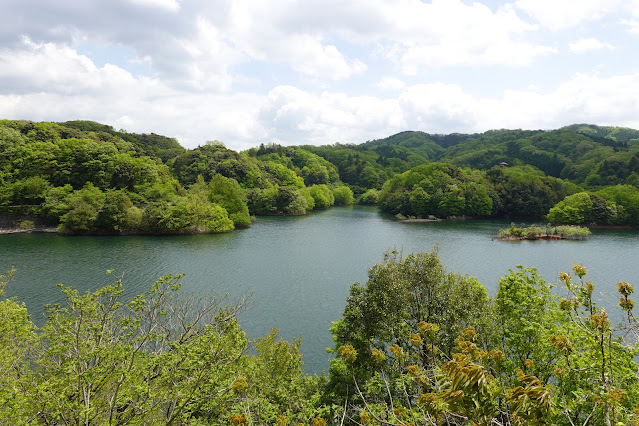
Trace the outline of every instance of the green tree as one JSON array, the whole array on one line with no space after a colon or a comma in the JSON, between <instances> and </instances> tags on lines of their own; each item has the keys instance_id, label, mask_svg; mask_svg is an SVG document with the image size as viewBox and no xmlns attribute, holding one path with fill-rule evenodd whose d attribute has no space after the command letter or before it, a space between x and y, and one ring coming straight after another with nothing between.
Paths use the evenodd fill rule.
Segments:
<instances>
[{"instance_id":1,"label":"green tree","mask_svg":"<svg viewBox=\"0 0 639 426\"><path fill-rule=\"evenodd\" d=\"M357 201L358 204L377 204L379 197L379 191L376 189L369 189L359 197Z\"/></svg>"},{"instance_id":2,"label":"green tree","mask_svg":"<svg viewBox=\"0 0 639 426\"><path fill-rule=\"evenodd\" d=\"M215 174L212 178L209 184L209 197L210 201L219 205L226 210L235 227L249 227L251 223L248 209L246 196L244 191L241 187L238 182L233 179L225 177L219 174Z\"/></svg>"},{"instance_id":3,"label":"green tree","mask_svg":"<svg viewBox=\"0 0 639 426\"><path fill-rule=\"evenodd\" d=\"M82 189L70 193L65 199L64 204L69 205L69 210L60 217L60 224L59 228L62 232L75 233L83 233L95 231L98 213L102 207L105 199L105 194L97 187L91 183L87 183Z\"/></svg>"},{"instance_id":4,"label":"green tree","mask_svg":"<svg viewBox=\"0 0 639 426\"><path fill-rule=\"evenodd\" d=\"M268 161L266 165L267 171L273 175L273 180L275 180L278 185L283 186L294 186L300 188L304 188L304 179L296 174L293 170L289 168L282 164L277 163L273 161Z\"/></svg>"},{"instance_id":5,"label":"green tree","mask_svg":"<svg viewBox=\"0 0 639 426\"><path fill-rule=\"evenodd\" d=\"M578 224L588 223L592 218L593 214L593 203L588 193L584 192L579 193L568 196L551 208L548 214L548 220L553 223Z\"/></svg>"},{"instance_id":6,"label":"green tree","mask_svg":"<svg viewBox=\"0 0 639 426\"><path fill-rule=\"evenodd\" d=\"M273 186L263 189L255 188L247 191L247 202L249 210L252 214L277 214L277 209L276 200L279 186Z\"/></svg>"},{"instance_id":7,"label":"green tree","mask_svg":"<svg viewBox=\"0 0 639 426\"><path fill-rule=\"evenodd\" d=\"M511 334L505 333L494 319L512 315L513 321L517 313L546 314L544 308L527 310L531 306L536 306L537 287L514 296L511 302L498 302L513 309L493 308L484 289L476 280L444 272L435 251L431 253L412 254L403 259L391 252L384 263L371 268L366 288L353 284L343 318L333 325L338 359L331 363L329 388L338 404L343 404L346 417L361 419L362 424L414 424L427 425L450 424L553 424L553 410L552 389L528 371L517 370L508 362L513 353L500 349L504 345L526 346L521 340L513 339L516 325L508 323ZM514 273L506 281L536 280L536 276L518 276ZM344 388L355 389L352 397ZM524 306L511 306L520 301ZM545 346L553 348L549 341ZM508 334L508 343L503 340Z\"/></svg>"},{"instance_id":8,"label":"green tree","mask_svg":"<svg viewBox=\"0 0 639 426\"><path fill-rule=\"evenodd\" d=\"M133 232L137 231L140 225L142 211L135 207L126 193L122 191L111 190L106 192L104 203L98 213L96 226L100 229L108 232L123 233Z\"/></svg>"},{"instance_id":9,"label":"green tree","mask_svg":"<svg viewBox=\"0 0 639 426\"><path fill-rule=\"evenodd\" d=\"M68 196L73 192L73 187L69 184L61 187L53 187L49 189L45 195L45 199L42 210L45 216L57 222L61 216L68 212L71 208L66 202Z\"/></svg>"},{"instance_id":10,"label":"green tree","mask_svg":"<svg viewBox=\"0 0 639 426\"><path fill-rule=\"evenodd\" d=\"M466 207L466 201L462 194L456 189L451 191L439 201L437 208L437 214L446 217L460 215L464 214Z\"/></svg>"},{"instance_id":11,"label":"green tree","mask_svg":"<svg viewBox=\"0 0 639 426\"><path fill-rule=\"evenodd\" d=\"M286 186L277 188L277 195L275 201L278 211L285 214L298 215L302 215L307 213L309 209L308 203L306 198L299 189L295 187Z\"/></svg>"},{"instance_id":12,"label":"green tree","mask_svg":"<svg viewBox=\"0 0 639 426\"><path fill-rule=\"evenodd\" d=\"M49 181L39 176L34 176L26 179L14 182L12 190L12 204L39 204L43 202L46 194L50 187Z\"/></svg>"},{"instance_id":13,"label":"green tree","mask_svg":"<svg viewBox=\"0 0 639 426\"><path fill-rule=\"evenodd\" d=\"M618 185L605 188L595 193L608 201L614 202L618 206L623 207L623 212L618 216L621 216L621 222L628 224L635 225L639 224L639 189L633 186L627 185Z\"/></svg>"},{"instance_id":14,"label":"green tree","mask_svg":"<svg viewBox=\"0 0 639 426\"><path fill-rule=\"evenodd\" d=\"M306 185L313 185L326 184L330 182L328 170L325 166L318 163L313 163L310 165L304 166L301 171L302 176Z\"/></svg>"},{"instance_id":15,"label":"green tree","mask_svg":"<svg viewBox=\"0 0 639 426\"><path fill-rule=\"evenodd\" d=\"M348 205L353 204L354 198L353 191L349 187L345 186L339 186L332 189L334 200L334 205Z\"/></svg>"},{"instance_id":16,"label":"green tree","mask_svg":"<svg viewBox=\"0 0 639 426\"><path fill-rule=\"evenodd\" d=\"M237 424L280 424L293 420L305 423L317 416L322 379L303 375L299 338L291 343L282 340L275 329L265 337L257 340L251 355L246 353L250 343L239 326L236 316L247 307L247 296L231 301L228 297L184 295L180 293L180 276L166 275L154 283L150 290L127 301L123 298L123 285L120 279L93 292L82 294L71 288L60 285L64 301L47 306L47 323L38 331L29 320L24 305L11 301L1 302L0 345L0 424L26 424L32 422L47 424L195 424L202 425ZM0 292L13 275L13 271L6 275L0 275Z\"/></svg>"},{"instance_id":17,"label":"green tree","mask_svg":"<svg viewBox=\"0 0 639 426\"><path fill-rule=\"evenodd\" d=\"M476 279L446 272L438 257L438 252L436 248L432 252L413 254L403 257L395 250L386 254L383 262L375 265L369 270L367 283L364 287L358 283L352 285L342 319L334 324L332 330L338 346L350 343L362 356L363 367L370 368L374 366L371 356L371 348L386 348L392 344L406 345L412 330L416 330L421 321L438 325L439 331L433 343L448 357L455 345L455 339L465 327L472 325L481 330L486 330L480 320L491 307L486 290Z\"/></svg>"},{"instance_id":18,"label":"green tree","mask_svg":"<svg viewBox=\"0 0 639 426\"><path fill-rule=\"evenodd\" d=\"M222 414L234 396L230 389L246 345L245 337L235 320L235 315L244 305L244 301L228 305L223 298L178 297L179 277L165 276L154 284L150 291L135 298L129 304L121 302L122 286L120 280L91 294L80 295L71 288L62 287L66 303L49 306L47 323L42 330L42 338L47 342L35 361L38 365L36 386L29 389L28 409L44 423L105 424L138 422L160 424L186 422L201 416L200 409L209 404L218 405Z\"/></svg>"},{"instance_id":19,"label":"green tree","mask_svg":"<svg viewBox=\"0 0 639 426\"><path fill-rule=\"evenodd\" d=\"M410 193L409 197L410 201L410 211L412 215L424 217L431 214L434 214L435 212L432 208L431 200L431 196L420 186L416 185Z\"/></svg>"},{"instance_id":20,"label":"green tree","mask_svg":"<svg viewBox=\"0 0 639 426\"><path fill-rule=\"evenodd\" d=\"M622 322L615 325L605 309L598 307L595 298L595 285L590 281L586 281L587 270L583 265L573 264L572 274L561 273L559 278L568 294L568 298L559 298L559 307L570 320L562 323L556 334L548 336L560 356L555 367L556 402L561 413L558 419L563 424L631 424L639 419L635 408L639 402L639 384L636 377L636 342L628 339L629 333L634 334L638 323L632 312L635 303L629 297L634 291L633 286L625 282L616 283L620 297L619 304L623 314Z\"/></svg>"},{"instance_id":21,"label":"green tree","mask_svg":"<svg viewBox=\"0 0 639 426\"><path fill-rule=\"evenodd\" d=\"M316 209L324 209L329 207L333 205L335 201L335 198L332 191L325 185L321 184L322 185L313 185L308 188L309 193L313 197L314 201L314 205Z\"/></svg>"},{"instance_id":22,"label":"green tree","mask_svg":"<svg viewBox=\"0 0 639 426\"><path fill-rule=\"evenodd\" d=\"M503 348L508 361L507 368L509 377L515 377L515 371L519 369L547 381L552 373L551 367L559 355L549 340L549 336L555 334L556 324L562 318L552 296L549 287L534 268L524 268L519 264L516 270L509 270L509 274L503 277L499 283L499 288L495 301L495 310L499 331L499 346Z\"/></svg>"},{"instance_id":23,"label":"green tree","mask_svg":"<svg viewBox=\"0 0 639 426\"><path fill-rule=\"evenodd\" d=\"M31 321L24 304L11 299L0 301L0 424L6 421L16 424L26 424L29 420L29 415L25 407L27 403L27 396L24 390L31 384L32 376L30 365L34 352L38 344L38 337L36 333L36 328ZM0 274L0 296L4 295L4 288L11 280L16 270L12 269L7 274Z\"/></svg>"},{"instance_id":24,"label":"green tree","mask_svg":"<svg viewBox=\"0 0 639 426\"><path fill-rule=\"evenodd\" d=\"M216 204L211 203L209 199L209 189L201 176L198 176L197 182L190 188L185 197L178 201L172 209L172 213L175 218L183 223L177 229L192 232L225 232L234 229L233 221L229 218L226 210L222 207Z\"/></svg>"}]
</instances>

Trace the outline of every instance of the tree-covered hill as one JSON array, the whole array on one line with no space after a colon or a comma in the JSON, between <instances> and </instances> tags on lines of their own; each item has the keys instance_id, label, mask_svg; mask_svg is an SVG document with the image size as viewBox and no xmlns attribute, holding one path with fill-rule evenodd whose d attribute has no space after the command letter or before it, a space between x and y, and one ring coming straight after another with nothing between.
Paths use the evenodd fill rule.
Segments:
<instances>
[{"instance_id":1,"label":"tree-covered hill","mask_svg":"<svg viewBox=\"0 0 639 426\"><path fill-rule=\"evenodd\" d=\"M209 143L192 150L185 150L175 139L153 134L138 134L115 130L109 126L88 121L57 123L4 120L0 123L0 210L5 215L12 215L14 224L28 229L38 222L45 221L66 233L104 233L109 234L222 232L250 225L250 214L304 214L316 208L325 208L335 204L349 204L354 201L351 190L341 184L336 167L325 159L301 148L290 148L293 157L257 157L225 148L221 143Z\"/></svg>"},{"instance_id":2,"label":"tree-covered hill","mask_svg":"<svg viewBox=\"0 0 639 426\"><path fill-rule=\"evenodd\" d=\"M639 130L629 128L612 126L600 126L589 124L573 124L562 128L562 129L573 130L580 133L598 137L599 138L609 139L630 145L639 143Z\"/></svg>"},{"instance_id":3,"label":"tree-covered hill","mask_svg":"<svg viewBox=\"0 0 639 426\"><path fill-rule=\"evenodd\" d=\"M91 121L81 120L63 122L59 124L65 127L91 132L101 133L107 133L121 138L143 149L146 154L150 156L156 156L160 158L165 162L170 159L182 154L185 150L175 138L171 138L153 133L149 134L142 134L130 133L124 130L117 131L111 126L105 125Z\"/></svg>"},{"instance_id":4,"label":"tree-covered hill","mask_svg":"<svg viewBox=\"0 0 639 426\"><path fill-rule=\"evenodd\" d=\"M639 172L638 164L631 158L639 156L639 147L632 146L639 135L639 131L616 127L605 127L581 125L574 125L555 130L493 130L478 134L431 135L421 132L403 132L387 138L367 142L356 147L379 153L381 161L412 159L411 166L420 161L445 161L461 166L487 170L503 162L513 165L531 165L540 169L547 175L571 180L576 183L592 187L615 184L625 184L633 172Z\"/></svg>"},{"instance_id":5,"label":"tree-covered hill","mask_svg":"<svg viewBox=\"0 0 639 426\"><path fill-rule=\"evenodd\" d=\"M91 121L55 123L4 120L0 122L0 207L6 212L35 213L67 232L135 233L223 231L250 224L249 215L270 214L304 214L315 209L351 203L354 195L363 203L378 203L384 212L419 217L478 216L543 218L567 196L586 191L598 207L596 212L584 211L577 215L555 213L552 217L573 222L581 217L600 218L594 222L610 224L639 224L639 193L639 146L636 142L639 130L578 124L554 130L493 130L482 133L446 135L409 131L356 145L337 143L324 146L263 144L244 152L235 152L216 140L187 151L176 139L155 134L136 134Z\"/></svg>"}]
</instances>

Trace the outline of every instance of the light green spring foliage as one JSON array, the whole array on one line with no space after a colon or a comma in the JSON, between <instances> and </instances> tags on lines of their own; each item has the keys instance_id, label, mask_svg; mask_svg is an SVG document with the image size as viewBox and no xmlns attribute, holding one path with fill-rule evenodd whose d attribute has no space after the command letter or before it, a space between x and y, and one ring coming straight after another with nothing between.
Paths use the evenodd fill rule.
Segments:
<instances>
[{"instance_id":1,"label":"light green spring foliage","mask_svg":"<svg viewBox=\"0 0 639 426\"><path fill-rule=\"evenodd\" d=\"M346 186L340 186L333 188L332 192L334 197L334 205L349 205L353 204L354 200L354 196L352 190Z\"/></svg>"},{"instance_id":2,"label":"light green spring foliage","mask_svg":"<svg viewBox=\"0 0 639 426\"><path fill-rule=\"evenodd\" d=\"M626 223L634 225L639 225L639 188L629 185L617 185L615 186L606 187L596 193L607 201L616 204L617 208L621 207L622 211L620 214L620 223Z\"/></svg>"},{"instance_id":3,"label":"light green spring foliage","mask_svg":"<svg viewBox=\"0 0 639 426\"><path fill-rule=\"evenodd\" d=\"M371 267L366 285L354 284L351 288L343 316L332 328L337 347L350 343L361 355L357 367L365 376L376 370L370 355L373 347L383 347L397 342L405 346L420 321L437 324L440 330L434 342L441 350L438 355L432 354L426 356L423 363L430 364L444 356L450 356L455 345L454 341L464 327L473 324L482 330L485 324L481 320L483 314L491 309L486 289L474 278L446 272L435 249L430 253L415 253L404 257L396 251L387 253L383 262Z\"/></svg>"},{"instance_id":4,"label":"light green spring foliage","mask_svg":"<svg viewBox=\"0 0 639 426\"><path fill-rule=\"evenodd\" d=\"M492 190L483 173L474 173L469 170L463 170L451 164L441 163L431 163L418 166L395 176L386 182L379 194L378 201L382 210L393 214L400 213L406 216L426 217L433 215L444 217L463 215L478 216L490 216L493 212L493 201L488 191Z\"/></svg>"},{"instance_id":5,"label":"light green spring foliage","mask_svg":"<svg viewBox=\"0 0 639 426\"><path fill-rule=\"evenodd\" d=\"M287 343L278 337L277 329L251 344L235 318L246 306L246 298L231 303L228 298L181 296L179 277L163 276L149 291L125 302L121 280L84 295L61 285L64 302L48 306L46 323L40 331L32 325L24 305L10 299L0 303L0 424L179 424L206 425L239 424L270 425L301 424L528 425L611 425L639 423L639 380L636 375L636 331L639 325L632 313L634 287L625 281L617 284L622 321L616 325L608 313L596 305L597 294L584 266L573 264L572 273L559 274L561 298L533 269L519 266L500 279L498 295L491 300L476 279L445 272L436 251L403 256L395 251L387 253L382 263L372 266L366 285L353 284L343 316L332 328L337 358L331 362L328 378L303 375L299 338ZM0 294L15 272L0 275Z\"/></svg>"},{"instance_id":6,"label":"light green spring foliage","mask_svg":"<svg viewBox=\"0 0 639 426\"><path fill-rule=\"evenodd\" d=\"M58 123L0 120L0 208L7 206L12 214L39 214L63 232L82 234L184 233L195 232L223 232L231 229L214 206L216 219L203 226L198 217L187 217L193 209L174 206L187 204L185 189L196 184L200 175L209 183L216 175L235 180L246 193L246 207L238 200L236 190L223 193L231 197L223 202L222 193L213 196L236 227L246 227L251 223L245 208L252 214L304 214L315 208L351 203L349 189L362 196L360 203L377 203L383 211L408 217L451 216L549 218L556 223L639 224L639 145L628 145L636 131L624 130L620 133L582 125L553 131L491 131L476 135L430 135L420 132L405 132L358 146L338 144L316 147L286 147L270 144L238 153L215 141L187 151L174 139L153 134L141 135L114 130L111 126L85 121ZM316 189L309 192L305 186L326 185L336 200ZM589 203L583 188L591 190ZM101 204L97 199L110 193Z\"/></svg>"},{"instance_id":7,"label":"light green spring foliage","mask_svg":"<svg viewBox=\"0 0 639 426\"><path fill-rule=\"evenodd\" d=\"M216 425L227 424L233 416L243 416L250 424L263 425L276 424L278 416L306 423L316 415L313 402L321 384L321 379L303 376L299 340L289 343L281 340L276 329L256 342L254 356L246 353L251 344L237 323L236 315L247 307L246 297L233 302L224 297L180 295L179 276L166 275L156 282L149 291L127 302L122 299L123 288L120 280L98 290L82 295L72 288L60 286L65 301L48 306L46 325L38 332L30 322L24 306L12 300L0 302L0 372L0 424L91 424ZM0 276L0 290L11 277L11 273Z\"/></svg>"},{"instance_id":8,"label":"light green spring foliage","mask_svg":"<svg viewBox=\"0 0 639 426\"><path fill-rule=\"evenodd\" d=\"M314 205L316 209L324 209L330 207L335 204L335 197L333 193L327 185L323 184L316 184L309 187L308 191L314 201Z\"/></svg>"},{"instance_id":9,"label":"light green spring foliage","mask_svg":"<svg viewBox=\"0 0 639 426\"><path fill-rule=\"evenodd\" d=\"M293 186L276 186L278 185L262 189L251 189L247 191L249 210L255 214L272 215L301 215L305 214L313 208L314 202L307 189Z\"/></svg>"},{"instance_id":10,"label":"light green spring foliage","mask_svg":"<svg viewBox=\"0 0 639 426\"><path fill-rule=\"evenodd\" d=\"M284 161L260 161L253 157L227 149L220 143L211 143L189 151L182 149L175 140L155 135L139 135L117 132L108 126L90 122L74 122L63 124L1 120L0 128L0 206L12 206L11 212L40 214L53 226L59 225L60 232L75 234L107 234L225 232L235 228L250 226L249 207L255 207L252 213L281 214L304 214L313 208L314 200L306 190L302 173L304 166L309 181L326 184L338 181L337 168L321 157L300 149L291 149L290 156L279 157ZM199 189L203 186L201 180L210 185L207 201L202 199ZM254 192L246 199L245 189Z\"/></svg>"},{"instance_id":11,"label":"light green spring foliage","mask_svg":"<svg viewBox=\"0 0 639 426\"><path fill-rule=\"evenodd\" d=\"M68 185L64 187L52 189L45 199L43 209L52 216L59 216L59 231L66 233L93 233L97 232L122 234L141 233L175 233L224 232L232 230L235 226L226 209L210 200L206 183L201 179L180 195L175 195L170 203L164 200L138 207L134 205L126 191L110 189L103 191L89 183L79 190L75 191ZM242 199L229 196L228 201L229 209L238 208L233 214L244 226L248 220L248 213L245 203L242 211Z\"/></svg>"},{"instance_id":12,"label":"light green spring foliage","mask_svg":"<svg viewBox=\"0 0 639 426\"><path fill-rule=\"evenodd\" d=\"M379 191L376 189L369 189L365 192L358 198L357 203L360 204L377 204L379 195Z\"/></svg>"},{"instance_id":13,"label":"light green spring foliage","mask_svg":"<svg viewBox=\"0 0 639 426\"><path fill-rule=\"evenodd\" d=\"M280 163L277 163L273 161L267 161L265 167L267 171L273 175L272 181L273 179L276 184L283 186L294 186L300 188L304 188L305 186L304 181L302 177L297 175L294 170L291 169Z\"/></svg>"},{"instance_id":14,"label":"light green spring foliage","mask_svg":"<svg viewBox=\"0 0 639 426\"><path fill-rule=\"evenodd\" d=\"M553 347L547 336L555 334L556 330L555 322L559 320L558 313L558 308L554 302L549 287L534 268L524 268L519 264L516 269L511 271L500 280L498 293L495 299L495 312L499 339L507 358L504 364L504 369L510 377L516 377L514 373L518 369L537 376L546 382L551 373L547 368L547 361L557 357Z\"/></svg>"},{"instance_id":15,"label":"light green spring foliage","mask_svg":"<svg viewBox=\"0 0 639 426\"><path fill-rule=\"evenodd\" d=\"M567 197L550 210L548 214L548 220L554 223L585 224L592 215L593 204L589 195L585 192L581 192Z\"/></svg>"},{"instance_id":16,"label":"light green spring foliage","mask_svg":"<svg viewBox=\"0 0 639 426\"><path fill-rule=\"evenodd\" d=\"M209 200L214 203L218 204L226 210L235 227L249 227L251 223L248 209L246 196L244 191L236 180L217 174L212 177L209 186Z\"/></svg>"},{"instance_id":17,"label":"light green spring foliage","mask_svg":"<svg viewBox=\"0 0 639 426\"><path fill-rule=\"evenodd\" d=\"M625 212L624 205L632 206L633 203L627 203L617 204L613 199L619 199L612 195L616 192L613 189L602 192L608 195L608 200L598 194L582 192L568 196L551 208L547 217L550 222L561 224L611 224L628 223L630 219Z\"/></svg>"},{"instance_id":18,"label":"light green spring foliage","mask_svg":"<svg viewBox=\"0 0 639 426\"><path fill-rule=\"evenodd\" d=\"M446 288L437 286L446 278L435 253L406 256L411 262L397 259L393 253L384 262L371 268L366 286L356 284L352 287L343 318L332 327L338 358L330 365L328 390L338 405L346 405L346 416L364 424L467 425L511 424L516 425L595 425L638 424L639 414L636 410L639 390L635 349L637 322L632 313L634 302L630 299L633 289L629 283L619 283L620 302L625 320L615 327L606 313L594 304L594 284L584 280L586 268L575 264L572 269L578 280L567 273L560 276L561 284L569 294L568 298L557 298L535 269L519 266L501 279L497 296L480 307L477 301L464 306L466 310L476 309L465 318L463 311L446 311L435 321L437 311L428 310L448 301L440 299ZM450 328L458 317L462 327ZM467 297L474 293L465 287L462 294ZM424 295L421 303L410 303ZM348 396L354 386L357 395ZM465 302L456 298L452 305ZM452 336L452 347L446 344Z\"/></svg>"},{"instance_id":19,"label":"light green spring foliage","mask_svg":"<svg viewBox=\"0 0 639 426\"><path fill-rule=\"evenodd\" d=\"M597 307L595 284L585 279L588 270L582 265L573 263L572 274L561 273L559 278L567 297L558 299L558 307L569 320L560 322L556 335L550 335L550 341L555 347L555 351L561 355L557 360L553 372L558 404L570 421L564 420L564 424L582 423L588 414L592 413L592 424L639 423L639 390L636 358L639 353L636 348L636 337L637 321L632 312L635 303L630 297L634 291L633 286L624 281L616 284L620 296L619 305L623 314L621 323L615 324L605 309Z\"/></svg>"},{"instance_id":20,"label":"light green spring foliage","mask_svg":"<svg viewBox=\"0 0 639 426\"><path fill-rule=\"evenodd\" d=\"M24 411L24 406L26 402L26 398L22 390L30 384L32 373L30 369L30 358L37 340L36 329L30 319L24 304L13 300L1 300L0 305L0 423L8 424L8 420L15 424L26 423L28 417ZM0 274L0 297L4 292L4 288L11 280L16 271L12 269L7 274Z\"/></svg>"}]
</instances>

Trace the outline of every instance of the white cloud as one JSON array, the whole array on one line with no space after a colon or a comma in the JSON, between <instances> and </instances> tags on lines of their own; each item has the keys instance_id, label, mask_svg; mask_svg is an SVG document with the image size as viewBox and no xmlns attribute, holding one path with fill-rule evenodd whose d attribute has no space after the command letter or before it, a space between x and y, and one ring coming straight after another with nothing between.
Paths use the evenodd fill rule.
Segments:
<instances>
[{"instance_id":1,"label":"white cloud","mask_svg":"<svg viewBox=\"0 0 639 426\"><path fill-rule=\"evenodd\" d=\"M429 132L440 132L445 128L455 128L459 132L472 131L476 125L476 113L478 109L478 100L474 98L457 85L451 84L434 83L407 87L397 100L409 129L422 130Z\"/></svg>"},{"instance_id":2,"label":"white cloud","mask_svg":"<svg viewBox=\"0 0 639 426\"><path fill-rule=\"evenodd\" d=\"M32 77L45 61L58 57L57 67L62 66L69 74L64 76L60 68L53 68L44 83L63 88L55 91L45 91L41 86L0 96L0 116L6 118L58 121L77 119L91 119L135 132L153 132L175 137L185 146L192 147L213 139L223 140L232 149L246 149L262 142L275 141L287 144L326 144L336 142L356 143L393 134L403 130L420 130L433 133L476 132L496 128L553 128L576 122L584 122L639 127L639 73L604 78L596 75L578 74L551 91L533 87L522 90L506 90L503 94L487 97L475 97L458 84L433 83L404 86L396 97L388 98L325 92L317 94L289 85L276 86L266 95L246 93L224 94L175 91L155 78L136 78L112 66L96 67L84 58L53 46L35 45L34 49L40 56L24 63L20 69L11 64L9 68ZM2 81L14 79L5 66L0 68ZM0 60L6 63L7 57L3 51ZM77 85L69 87L70 81L76 81Z\"/></svg>"},{"instance_id":3,"label":"white cloud","mask_svg":"<svg viewBox=\"0 0 639 426\"><path fill-rule=\"evenodd\" d=\"M523 39L524 34L534 31L535 27L520 19L508 4L494 11L478 2L468 5L459 0L437 0L427 3L417 0L399 0L390 3L383 0L354 0L346 3L336 0L307 0L303 2L287 0L193 0L185 3L174 0L130 0L126 3L97 0L90 7L67 0L53 2L34 0L40 7L22 2L12 2L7 11L10 16L31 16L19 25L10 20L0 30L0 40L11 40L17 34L26 34L36 41L72 45L76 42L124 46L140 58L148 58L149 67L169 84L199 90L231 90L234 80L232 69L252 63L284 64L300 74L318 79L343 80L369 72L368 59L374 46L381 45L386 56L399 64L401 70L413 74L430 67L469 65L477 66L496 65L519 66L531 63L535 58L556 52L551 48Z\"/></svg>"},{"instance_id":4,"label":"white cloud","mask_svg":"<svg viewBox=\"0 0 639 426\"><path fill-rule=\"evenodd\" d=\"M496 41L491 44L477 43L458 41L447 41L446 44L434 45L430 46L426 45L411 47L404 50L400 59L404 73L411 75L417 74L421 69L433 67L454 67L467 66L476 67L498 65L513 67L519 67L531 64L536 57L557 53L557 49L545 46L536 46L529 43L520 43L509 41L500 42Z\"/></svg>"},{"instance_id":5,"label":"white cloud","mask_svg":"<svg viewBox=\"0 0 639 426\"><path fill-rule=\"evenodd\" d=\"M621 24L627 27L627 31L632 34L639 34L639 20L635 19L621 19Z\"/></svg>"},{"instance_id":6,"label":"white cloud","mask_svg":"<svg viewBox=\"0 0 639 426\"><path fill-rule=\"evenodd\" d=\"M116 66L107 64L99 69L88 57L79 54L68 46L61 46L51 43L34 43L29 38L23 37L23 48L18 50L8 49L0 49L0 61L3 65L0 69L0 86L3 93L18 94L33 92L47 92L60 93L68 95L108 90L118 92L135 90L135 81L130 73Z\"/></svg>"},{"instance_id":7,"label":"white cloud","mask_svg":"<svg viewBox=\"0 0 639 426\"><path fill-rule=\"evenodd\" d=\"M522 10L542 25L554 31L561 30L577 26L584 22L597 20L616 11L623 4L623 0L580 0L578 3L573 0L518 0L514 3L516 8Z\"/></svg>"},{"instance_id":8,"label":"white cloud","mask_svg":"<svg viewBox=\"0 0 639 426\"><path fill-rule=\"evenodd\" d=\"M287 63L292 69L308 76L335 80L348 78L354 75L363 73L368 67L358 58L348 58L335 44L325 41L331 30L324 28L314 29L313 17L303 15L313 10L314 4L298 4L294 2L275 0L271 2L260 2L235 0L230 5L227 31L237 47L253 60L262 61ZM330 7L322 4L322 8Z\"/></svg>"},{"instance_id":9,"label":"white cloud","mask_svg":"<svg viewBox=\"0 0 639 426\"><path fill-rule=\"evenodd\" d=\"M129 0L134 4L146 7L149 7L163 9L168 11L175 12L179 11L180 7L179 1L175 0Z\"/></svg>"},{"instance_id":10,"label":"white cloud","mask_svg":"<svg viewBox=\"0 0 639 426\"><path fill-rule=\"evenodd\" d=\"M522 128L531 129L544 128L549 129L575 123L589 123L624 126L637 128L639 124L639 74L630 74L604 78L596 75L576 74L569 80L561 84L554 91L548 92L507 90L501 99L482 99L478 124L485 130L491 128Z\"/></svg>"},{"instance_id":11,"label":"white cloud","mask_svg":"<svg viewBox=\"0 0 639 426\"><path fill-rule=\"evenodd\" d=\"M522 34L536 30L534 26L520 19L512 7L504 6L494 12L480 3L466 4L459 0L435 0L431 3L414 0L398 0L390 3L382 0L354 0L346 4L335 0L295 2L284 0L261 2L236 0L232 4L229 15L229 29L238 45L253 58L260 60L287 61L293 69L309 75L324 76L334 79L345 78L364 72L367 68L362 58L348 58L337 43L348 43L363 48L381 46L382 56L397 62L406 73L415 74L425 67L468 65L478 66L495 65L519 66L529 64L537 57L557 52L553 48L522 40Z\"/></svg>"},{"instance_id":12,"label":"white cloud","mask_svg":"<svg viewBox=\"0 0 639 426\"><path fill-rule=\"evenodd\" d=\"M540 56L556 53L554 48L522 40L523 34L534 31L535 27L521 20L510 6L501 7L494 12L486 6L479 3L465 4L458 0L434 0L431 4L408 0L403 0L400 4L388 3L385 13L392 22L383 35L386 40L386 57L396 60L406 74L416 74L426 68L438 67L503 65L509 67L527 65Z\"/></svg>"},{"instance_id":13,"label":"white cloud","mask_svg":"<svg viewBox=\"0 0 639 426\"><path fill-rule=\"evenodd\" d=\"M398 90L403 88L407 85L405 82L397 78L393 77L385 77L376 84L376 87L386 90Z\"/></svg>"},{"instance_id":14,"label":"white cloud","mask_svg":"<svg viewBox=\"0 0 639 426\"><path fill-rule=\"evenodd\" d=\"M595 38L583 38L569 44L569 48L573 53L580 54L592 51L604 49L613 50L614 46L610 44L601 42L601 41Z\"/></svg>"},{"instance_id":15,"label":"white cloud","mask_svg":"<svg viewBox=\"0 0 639 426\"><path fill-rule=\"evenodd\" d=\"M639 73L603 77L581 73L559 87L555 94L556 99L563 101L563 107L560 113L563 119L575 122L592 122L602 124L612 124L639 128Z\"/></svg>"},{"instance_id":16,"label":"white cloud","mask_svg":"<svg viewBox=\"0 0 639 426\"><path fill-rule=\"evenodd\" d=\"M291 86L278 86L269 92L268 99L261 112L260 119L264 127L268 128L271 139L289 144L327 144L337 142L358 142L384 134L390 129L396 129L405 127L400 109L395 101L366 96L355 96L351 97L337 93L325 93L315 95Z\"/></svg>"},{"instance_id":17,"label":"white cloud","mask_svg":"<svg viewBox=\"0 0 639 426\"><path fill-rule=\"evenodd\" d=\"M292 49L296 54L296 61L291 64L292 68L307 75L315 77L324 77L336 80L347 78L355 74L363 73L367 68L365 64L358 60L349 61L344 56L334 45L322 45L321 42L310 37L300 38L296 40L291 40L288 44L288 48Z\"/></svg>"}]
</instances>

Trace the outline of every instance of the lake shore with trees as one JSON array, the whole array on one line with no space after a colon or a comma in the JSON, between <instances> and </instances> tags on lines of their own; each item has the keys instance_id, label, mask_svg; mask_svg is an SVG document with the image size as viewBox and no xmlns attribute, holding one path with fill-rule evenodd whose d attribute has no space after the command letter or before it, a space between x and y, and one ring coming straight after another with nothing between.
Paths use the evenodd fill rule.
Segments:
<instances>
[{"instance_id":1,"label":"lake shore with trees","mask_svg":"<svg viewBox=\"0 0 639 426\"><path fill-rule=\"evenodd\" d=\"M226 148L217 140L187 151L173 138L152 134L134 134L90 121L55 123L4 120L0 122L0 210L18 215L31 211L64 234L167 234L225 232L250 226L252 215L303 215L310 211L358 202L378 205L381 211L411 219L444 219L453 217L532 218L557 224L639 226L639 130L576 124L552 131L499 130L476 134L433 135L421 132L407 132L358 145L342 144L286 147L270 143L239 153Z\"/></svg>"}]
</instances>

